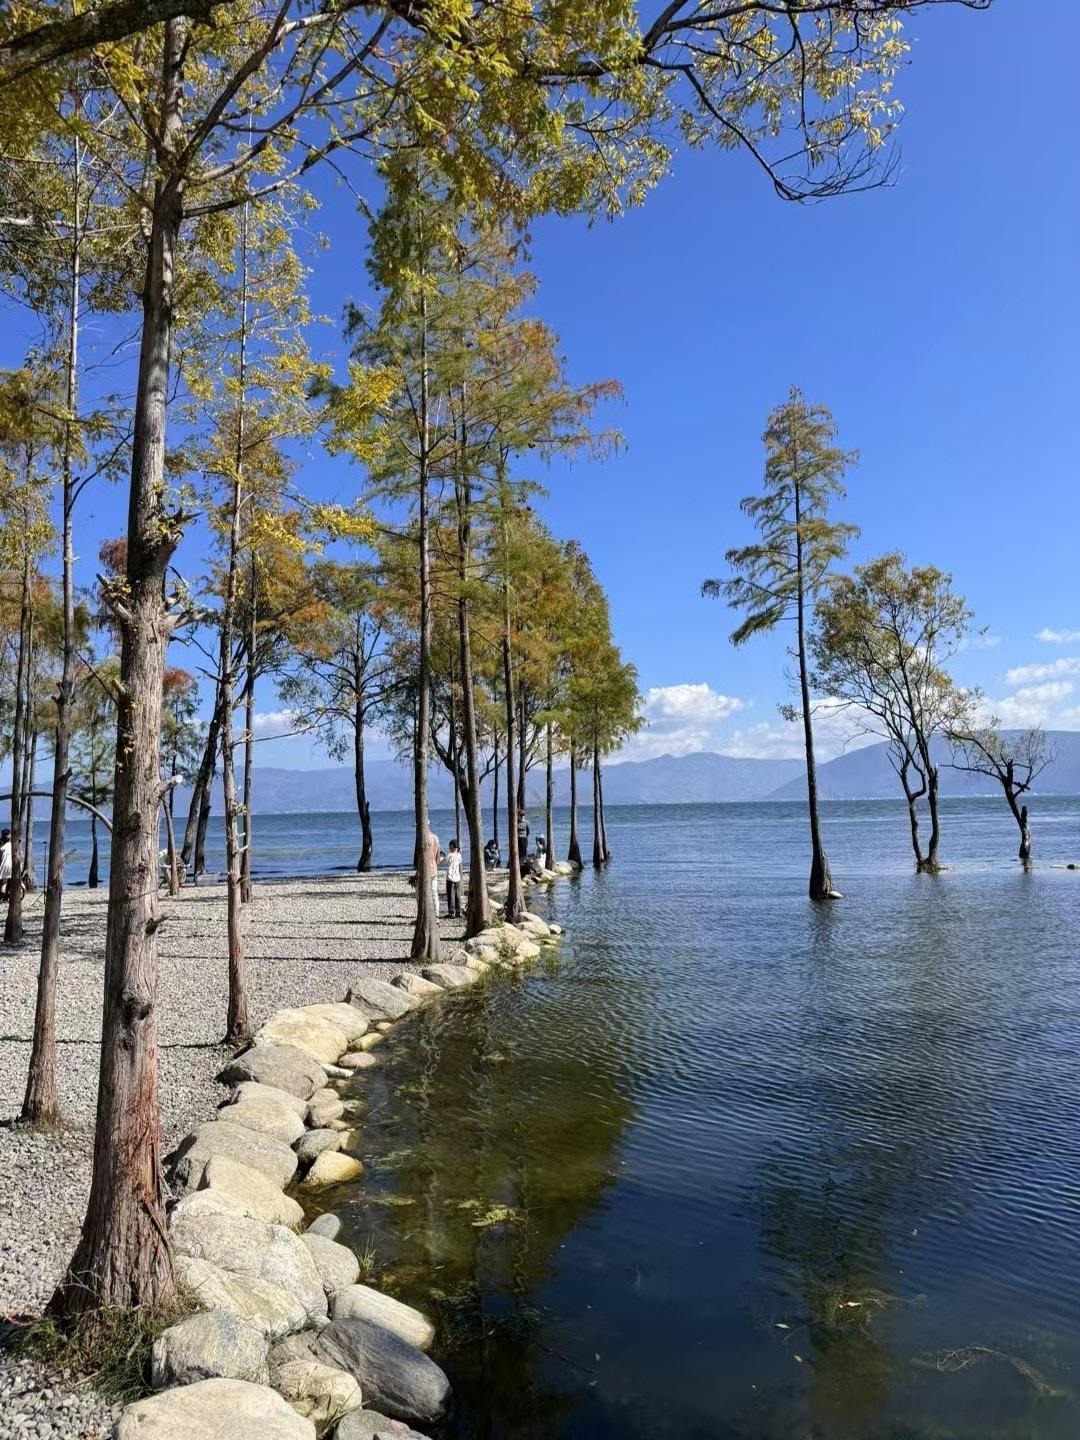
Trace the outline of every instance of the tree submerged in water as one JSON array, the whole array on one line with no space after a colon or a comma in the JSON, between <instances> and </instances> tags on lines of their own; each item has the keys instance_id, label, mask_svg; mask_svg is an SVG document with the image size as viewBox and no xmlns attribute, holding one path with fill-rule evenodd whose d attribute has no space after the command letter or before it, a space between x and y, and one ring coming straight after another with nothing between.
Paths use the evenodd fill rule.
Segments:
<instances>
[{"instance_id":1,"label":"tree submerged in water","mask_svg":"<svg viewBox=\"0 0 1080 1440\"><path fill-rule=\"evenodd\" d=\"M1027 804L1023 800L1040 774L1055 758L1053 747L1043 728L1036 726L1011 736L1002 733L995 718L986 727L949 735L954 747L954 768L991 778L1001 786L1007 803L1020 831L1019 859L1025 863L1031 859L1032 845Z\"/></svg>"},{"instance_id":2,"label":"tree submerged in water","mask_svg":"<svg viewBox=\"0 0 1080 1440\"><path fill-rule=\"evenodd\" d=\"M846 495L841 478L857 456L834 445L837 429L828 408L809 405L798 388L793 386L786 402L771 413L765 433L766 460L763 494L742 499L741 508L761 532L760 542L727 550L726 559L733 573L729 579L707 579L702 586L703 595L723 599L746 614L742 624L730 635L735 646L793 620L797 639L792 654L797 663L800 706L783 712L801 719L804 738L812 851L809 896L814 902L837 898L820 830L807 646L808 611L828 583L831 567L843 556L859 528L829 519L830 504Z\"/></svg>"}]
</instances>

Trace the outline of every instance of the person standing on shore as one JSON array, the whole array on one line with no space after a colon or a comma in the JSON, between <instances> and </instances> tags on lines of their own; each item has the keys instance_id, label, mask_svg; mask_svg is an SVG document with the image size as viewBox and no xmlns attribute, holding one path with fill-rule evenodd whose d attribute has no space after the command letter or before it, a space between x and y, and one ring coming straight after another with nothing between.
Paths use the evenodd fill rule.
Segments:
<instances>
[{"instance_id":1,"label":"person standing on shore","mask_svg":"<svg viewBox=\"0 0 1080 1440\"><path fill-rule=\"evenodd\" d=\"M427 844L430 860L432 880L431 881L434 907L436 918L440 916L438 870L440 861L443 858L438 837L429 827L427 838Z\"/></svg>"},{"instance_id":2,"label":"person standing on shore","mask_svg":"<svg viewBox=\"0 0 1080 1440\"><path fill-rule=\"evenodd\" d=\"M5 828L0 833L0 899L7 899L12 869L10 831Z\"/></svg>"},{"instance_id":3,"label":"person standing on shore","mask_svg":"<svg viewBox=\"0 0 1080 1440\"><path fill-rule=\"evenodd\" d=\"M448 845L446 888L447 912L449 918L462 918L460 891L462 872L462 856L456 840L451 840Z\"/></svg>"}]
</instances>

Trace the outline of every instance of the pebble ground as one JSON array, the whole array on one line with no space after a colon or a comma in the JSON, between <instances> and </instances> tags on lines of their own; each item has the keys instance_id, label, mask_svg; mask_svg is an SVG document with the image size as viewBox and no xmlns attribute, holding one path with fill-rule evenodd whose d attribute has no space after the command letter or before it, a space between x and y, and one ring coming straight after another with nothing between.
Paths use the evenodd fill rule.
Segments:
<instances>
[{"instance_id":1,"label":"pebble ground","mask_svg":"<svg viewBox=\"0 0 1080 1440\"><path fill-rule=\"evenodd\" d=\"M34 1133L14 1124L22 1102L33 1025L43 900L40 893L27 897L25 942L20 949L0 948L0 1440L100 1440L111 1433L115 1415L93 1391L65 1376L45 1374L2 1347L3 1318L39 1314L60 1278L77 1240L89 1191L99 1055L107 891L69 890L64 900L57 1014L63 1127L55 1133ZM364 972L388 978L406 965L416 901L403 872L258 883L243 920L252 1023L257 1026L276 1007L342 1000L353 976ZM217 1107L225 1093L214 1079L227 1053L218 1043L224 1030L227 998L226 907L224 886L200 886L161 901L166 921L158 933L160 961L159 1008L163 1153ZM441 922L445 942L461 938L462 922Z\"/></svg>"}]
</instances>

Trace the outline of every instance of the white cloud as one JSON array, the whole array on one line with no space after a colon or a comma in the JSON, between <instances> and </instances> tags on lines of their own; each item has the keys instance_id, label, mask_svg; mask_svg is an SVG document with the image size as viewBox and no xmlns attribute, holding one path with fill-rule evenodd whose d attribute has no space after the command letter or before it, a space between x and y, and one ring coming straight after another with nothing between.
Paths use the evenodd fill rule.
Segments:
<instances>
[{"instance_id":1,"label":"white cloud","mask_svg":"<svg viewBox=\"0 0 1080 1440\"><path fill-rule=\"evenodd\" d=\"M642 711L647 721L646 727L628 742L617 758L623 760L642 760L667 754L681 755L722 749L722 743L716 728L731 716L746 707L746 701L714 690L705 681L650 688L644 695Z\"/></svg>"},{"instance_id":2,"label":"white cloud","mask_svg":"<svg viewBox=\"0 0 1080 1440\"><path fill-rule=\"evenodd\" d=\"M819 761L827 761L846 751L878 742L881 736L874 732L871 718L839 701L827 699L813 702L813 724L816 756ZM804 755L804 736L801 719L792 722L779 720L736 729L723 745L723 753L739 758L781 758L802 759Z\"/></svg>"},{"instance_id":3,"label":"white cloud","mask_svg":"<svg viewBox=\"0 0 1080 1440\"><path fill-rule=\"evenodd\" d=\"M1080 629L1054 629L1045 627L1036 634L1035 638L1041 642L1053 644L1067 644L1080 643Z\"/></svg>"},{"instance_id":4,"label":"white cloud","mask_svg":"<svg viewBox=\"0 0 1080 1440\"><path fill-rule=\"evenodd\" d=\"M1011 686L1025 685L1068 675L1080 675L1080 657L1067 657L1048 663L1015 667L1007 671L1005 677L1006 683Z\"/></svg>"},{"instance_id":5,"label":"white cloud","mask_svg":"<svg viewBox=\"0 0 1080 1440\"><path fill-rule=\"evenodd\" d=\"M1051 681L1036 685L1024 687L1017 690L1013 699L1034 702L1050 702L1066 697L1073 692L1074 687L1071 681Z\"/></svg>"},{"instance_id":6,"label":"white cloud","mask_svg":"<svg viewBox=\"0 0 1080 1440\"><path fill-rule=\"evenodd\" d=\"M303 723L302 718L292 712L284 711L258 712L253 716L252 732L256 738L273 737L277 739L299 738L293 734Z\"/></svg>"}]
</instances>

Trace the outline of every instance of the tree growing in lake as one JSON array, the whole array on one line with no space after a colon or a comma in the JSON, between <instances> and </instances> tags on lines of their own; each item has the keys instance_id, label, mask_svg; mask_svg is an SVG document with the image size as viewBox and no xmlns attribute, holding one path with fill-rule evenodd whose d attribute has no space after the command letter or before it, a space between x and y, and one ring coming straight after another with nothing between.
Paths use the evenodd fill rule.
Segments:
<instances>
[{"instance_id":1,"label":"tree growing in lake","mask_svg":"<svg viewBox=\"0 0 1080 1440\"><path fill-rule=\"evenodd\" d=\"M813 641L814 686L866 716L889 741L889 758L901 782L907 804L912 844L919 872L934 872L940 867L939 769L933 754L933 742L962 726L971 699L956 687L945 667L966 636L973 616L964 599L952 591L951 577L932 566L905 568L902 555L891 553L856 568L852 576L837 577L818 603ZM920 837L918 804L925 797L930 819L930 838L924 854Z\"/></svg>"},{"instance_id":2,"label":"tree growing in lake","mask_svg":"<svg viewBox=\"0 0 1080 1440\"><path fill-rule=\"evenodd\" d=\"M845 496L842 478L857 456L834 445L838 429L825 406L811 406L794 386L786 402L771 413L763 438L766 450L764 491L759 495L744 498L740 507L761 533L759 542L730 549L725 556L733 574L727 579L707 579L702 586L703 595L723 598L746 616L730 637L735 646L793 621L800 704L794 712L802 721L812 853L808 896L818 902L837 897L820 831L808 654L809 611L828 583L833 565L843 556L858 527L830 519L831 505Z\"/></svg>"},{"instance_id":3,"label":"tree growing in lake","mask_svg":"<svg viewBox=\"0 0 1080 1440\"><path fill-rule=\"evenodd\" d=\"M1054 750L1044 730L1037 725L1012 735L1003 732L993 717L985 727L958 731L949 735L954 748L953 765L958 769L990 778L999 784L1020 832L1019 860L1026 862L1031 859L1032 845L1027 803L1024 799L1039 776L1054 759Z\"/></svg>"}]
</instances>

